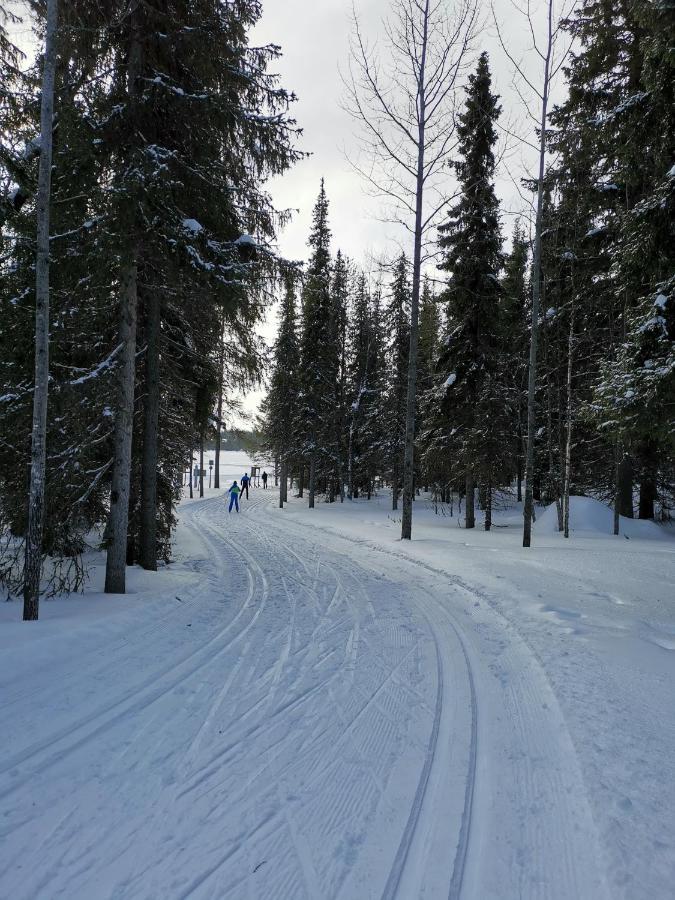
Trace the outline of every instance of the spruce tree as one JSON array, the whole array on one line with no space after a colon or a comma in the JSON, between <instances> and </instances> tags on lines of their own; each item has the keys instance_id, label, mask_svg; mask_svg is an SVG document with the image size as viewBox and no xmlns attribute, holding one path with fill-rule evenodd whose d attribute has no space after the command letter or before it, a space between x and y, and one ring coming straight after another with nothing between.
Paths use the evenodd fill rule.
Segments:
<instances>
[{"instance_id":1,"label":"spruce tree","mask_svg":"<svg viewBox=\"0 0 675 900\"><path fill-rule=\"evenodd\" d=\"M330 455L333 410L335 360L337 348L330 343L332 318L331 285L330 233L328 221L328 202L323 179L313 213L313 223L309 241L311 252L302 290L302 322L300 343L301 365L301 386L298 423L302 440L302 454L309 468L309 507L313 509L318 480L332 470L334 462Z\"/></svg>"},{"instance_id":2,"label":"spruce tree","mask_svg":"<svg viewBox=\"0 0 675 900\"><path fill-rule=\"evenodd\" d=\"M273 352L272 374L270 379L269 390L264 402L262 431L264 449L280 463L281 486L280 498L282 503L286 498L287 479L292 470L293 459L299 454L295 436L295 425L299 394L300 372L300 357L297 328L296 293L295 274L288 271L284 280L284 292L279 313L279 329Z\"/></svg>"},{"instance_id":3,"label":"spruce tree","mask_svg":"<svg viewBox=\"0 0 675 900\"><path fill-rule=\"evenodd\" d=\"M522 502L522 482L524 471L524 444L527 413L526 409L528 338L527 324L529 287L528 282L528 266L529 244L521 222L517 219L513 230L511 250L505 261L500 302L504 348L514 419L512 429L512 451L517 480L517 500Z\"/></svg>"},{"instance_id":4,"label":"spruce tree","mask_svg":"<svg viewBox=\"0 0 675 900\"><path fill-rule=\"evenodd\" d=\"M440 358L441 386L445 388L440 411L444 424L446 453L450 455L453 471L465 476L467 499L466 527L474 526L473 497L477 481L487 501L486 528L490 528L490 510L493 489L509 482L505 449L509 442L508 392L506 387L501 338L499 274L502 264L498 201L494 189L496 121L500 113L498 99L492 92L487 52L480 57L476 73L469 77L466 105L458 126L460 161L455 165L461 194L449 211L448 221L440 228L440 244L443 251L442 269L450 273L446 294L449 334Z\"/></svg>"}]
</instances>

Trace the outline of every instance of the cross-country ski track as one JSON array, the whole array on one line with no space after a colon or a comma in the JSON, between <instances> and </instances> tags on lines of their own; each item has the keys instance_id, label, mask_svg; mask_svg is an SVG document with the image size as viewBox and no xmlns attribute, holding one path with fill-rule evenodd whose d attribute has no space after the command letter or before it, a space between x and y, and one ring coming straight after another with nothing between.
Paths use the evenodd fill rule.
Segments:
<instances>
[{"instance_id":1,"label":"cross-country ski track","mask_svg":"<svg viewBox=\"0 0 675 900\"><path fill-rule=\"evenodd\" d=\"M479 590L406 556L404 547L388 550L285 517L272 491L256 490L237 517L220 497L181 505L183 585L144 605L126 604L103 628L91 626L85 652L71 654L67 636L60 651L16 666L5 679L0 704L3 751L0 761L0 897L5 898L116 898L241 898L246 900L471 898L594 899L611 898L602 851L575 746L558 701L536 652Z\"/></svg>"}]
</instances>

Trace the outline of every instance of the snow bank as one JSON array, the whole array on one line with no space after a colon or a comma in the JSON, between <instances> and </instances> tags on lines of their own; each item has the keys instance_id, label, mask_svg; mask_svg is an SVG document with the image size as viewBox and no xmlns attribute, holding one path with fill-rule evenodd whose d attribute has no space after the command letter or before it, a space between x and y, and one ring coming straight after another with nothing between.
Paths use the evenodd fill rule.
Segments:
<instances>
[{"instance_id":1,"label":"snow bank","mask_svg":"<svg viewBox=\"0 0 675 900\"><path fill-rule=\"evenodd\" d=\"M610 507L593 498L584 496L570 496L570 531L591 534L613 535L614 521L614 512ZM636 538L654 540L662 540L668 537L665 531L654 522L627 518L622 516L620 520L620 534L628 538ZM553 503L538 517L534 527L536 531L543 534L558 533L558 521L555 503Z\"/></svg>"}]
</instances>

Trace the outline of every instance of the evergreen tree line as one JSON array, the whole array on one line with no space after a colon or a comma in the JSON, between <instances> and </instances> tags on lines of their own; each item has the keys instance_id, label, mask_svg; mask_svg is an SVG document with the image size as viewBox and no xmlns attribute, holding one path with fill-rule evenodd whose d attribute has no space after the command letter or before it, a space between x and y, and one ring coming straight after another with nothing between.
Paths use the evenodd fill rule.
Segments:
<instances>
[{"instance_id":1,"label":"evergreen tree line","mask_svg":"<svg viewBox=\"0 0 675 900\"><path fill-rule=\"evenodd\" d=\"M539 366L535 395L535 499L557 504L560 529L569 532L569 494L592 494L612 503L617 516L669 516L675 491L675 122L673 47L675 19L673 3L583 1L564 26L577 40L567 67L568 96L549 116L542 258ZM417 487L432 489L439 500L464 497L466 526L474 527L476 495L490 529L494 492L511 490L522 499L526 443L532 271L531 235L524 219L514 222L508 253L504 251L503 216L495 190L495 149L501 106L493 90L487 53L482 54L466 88L466 101L458 126L459 153L454 165L459 191L439 232L441 290L434 291L427 279L420 311L415 479ZM309 243L311 252L304 276L287 281L265 415L266 446L282 465L282 503L290 475L312 506L318 491L330 499L371 495L377 484L390 484L396 510L401 482L410 322L410 267L404 254L373 285L339 253L331 258L327 200L322 183Z\"/></svg>"},{"instance_id":2,"label":"evergreen tree line","mask_svg":"<svg viewBox=\"0 0 675 900\"><path fill-rule=\"evenodd\" d=\"M276 210L264 186L267 177L285 172L300 156L294 145L298 130L288 111L294 98L269 70L280 53L278 46L252 47L248 35L262 13L259 0L72 0L59 4L51 182L49 384L44 523L41 552L49 557L52 589L78 587L83 577L81 559L91 535L100 535L107 552L106 590L123 592L125 563L137 561L150 570L168 558L183 473L198 442L221 429L224 395L258 381L263 358L254 327L270 299L272 282L286 266L271 249L285 214ZM34 360L36 161L40 147L41 56L27 71L10 39L8 11L0 8L0 537L0 580L11 592L21 587L21 540L27 532ZM45 6L32 3L36 41L44 39Z\"/></svg>"}]
</instances>

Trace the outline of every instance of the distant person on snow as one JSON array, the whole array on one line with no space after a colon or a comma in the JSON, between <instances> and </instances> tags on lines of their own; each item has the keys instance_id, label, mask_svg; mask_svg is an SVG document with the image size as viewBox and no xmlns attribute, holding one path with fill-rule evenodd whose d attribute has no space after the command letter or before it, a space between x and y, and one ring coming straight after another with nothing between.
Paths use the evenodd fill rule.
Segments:
<instances>
[{"instance_id":1,"label":"distant person on snow","mask_svg":"<svg viewBox=\"0 0 675 900\"><path fill-rule=\"evenodd\" d=\"M264 470L262 474L263 488L265 489L267 488L267 484L268 476L267 474Z\"/></svg>"},{"instance_id":2,"label":"distant person on snow","mask_svg":"<svg viewBox=\"0 0 675 900\"><path fill-rule=\"evenodd\" d=\"M234 504L236 510L239 514L239 498L240 490L239 486L235 480L228 492L230 496L229 512L231 513Z\"/></svg>"},{"instance_id":3,"label":"distant person on snow","mask_svg":"<svg viewBox=\"0 0 675 900\"><path fill-rule=\"evenodd\" d=\"M241 480L241 486L242 496L245 490L247 501L249 498L249 489L250 479L247 473L245 473Z\"/></svg>"}]
</instances>

